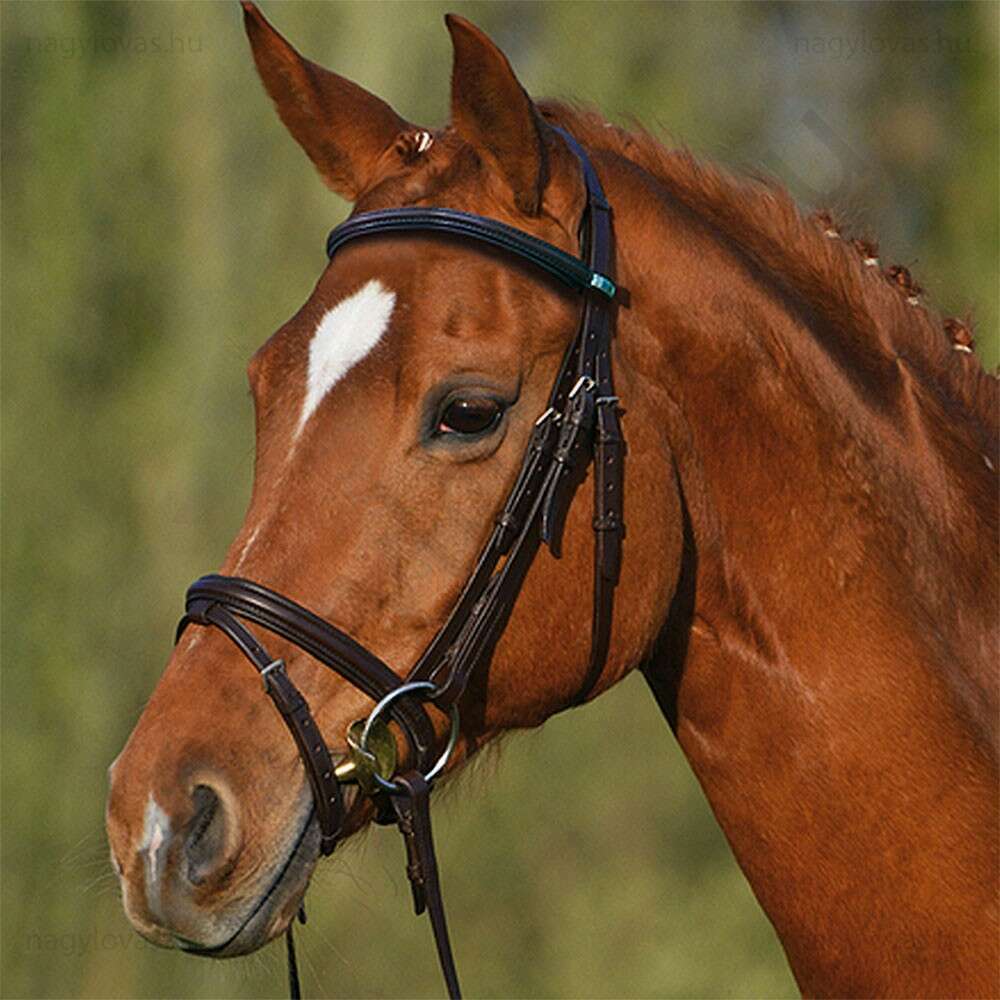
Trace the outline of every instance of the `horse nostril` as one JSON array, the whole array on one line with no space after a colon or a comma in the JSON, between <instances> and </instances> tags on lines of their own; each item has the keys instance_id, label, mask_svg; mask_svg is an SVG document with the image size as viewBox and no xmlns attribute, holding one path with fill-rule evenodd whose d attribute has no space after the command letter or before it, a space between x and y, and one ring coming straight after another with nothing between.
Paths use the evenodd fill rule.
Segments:
<instances>
[{"instance_id":1,"label":"horse nostril","mask_svg":"<svg viewBox=\"0 0 1000 1000\"><path fill-rule=\"evenodd\" d=\"M194 812L187 829L184 846L184 851L187 864L187 878L193 885L199 885L212 875L224 860L226 841L226 823L225 810L216 792L207 785L197 785L192 794Z\"/></svg>"}]
</instances>

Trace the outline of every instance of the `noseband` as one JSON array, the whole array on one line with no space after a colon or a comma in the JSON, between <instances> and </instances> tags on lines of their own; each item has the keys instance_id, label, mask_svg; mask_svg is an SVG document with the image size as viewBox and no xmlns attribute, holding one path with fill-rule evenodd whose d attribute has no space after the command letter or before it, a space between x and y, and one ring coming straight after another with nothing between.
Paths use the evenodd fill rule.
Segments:
<instances>
[{"instance_id":1,"label":"noseband","mask_svg":"<svg viewBox=\"0 0 1000 1000\"><path fill-rule=\"evenodd\" d=\"M460 996L444 915L430 826L429 793L457 740L461 698L474 674L487 670L531 564L542 542L558 557L563 526L574 493L593 460L595 555L591 644L588 667L574 704L583 701L600 678L609 649L614 590L619 574L622 535L622 439L611 371L611 302L617 291L612 279L610 210L597 175L583 150L569 134L557 129L579 160L587 190L587 203L581 225L581 259L496 220L445 208L399 208L359 214L332 231L326 246L330 258L349 241L386 233L430 232L490 245L534 265L584 296L580 328L566 350L545 409L536 422L516 481L496 519L493 531L447 620L405 679L345 633L287 597L249 580L212 574L190 586L177 637L191 624L219 627L252 663L296 743L312 792L322 855L331 854L340 837L346 814L340 785L352 779L374 800L378 821L395 823L403 834L416 913L428 910L449 996ZM306 701L288 675L283 660L272 657L243 622L250 622L284 639L335 671L377 703L365 723L355 723L347 737L351 759L335 766ZM450 717L451 730L443 753L425 706L430 703ZM394 739L383 729L385 717L399 725L407 744L404 770L396 772ZM299 995L290 925L287 933L292 997Z\"/></svg>"}]
</instances>

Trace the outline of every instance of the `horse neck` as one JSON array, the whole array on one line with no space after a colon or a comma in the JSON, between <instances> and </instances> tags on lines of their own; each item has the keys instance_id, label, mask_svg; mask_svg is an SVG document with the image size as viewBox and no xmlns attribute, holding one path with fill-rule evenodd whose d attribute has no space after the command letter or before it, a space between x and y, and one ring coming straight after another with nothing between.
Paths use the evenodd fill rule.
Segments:
<instances>
[{"instance_id":1,"label":"horse neck","mask_svg":"<svg viewBox=\"0 0 1000 1000\"><path fill-rule=\"evenodd\" d=\"M685 563L668 621L648 669L651 682L755 892L779 933L801 987L810 992L916 995L940 987L985 994L996 987L996 687L992 664L996 643L996 498L989 468L964 427L937 427L933 402L902 363L870 369L824 341L809 304L768 279L748 255L656 189L655 181L630 170L614 193L620 277L632 296L619 321L622 366L634 373L635 420L658 420L666 427L684 511Z\"/></svg>"}]
</instances>

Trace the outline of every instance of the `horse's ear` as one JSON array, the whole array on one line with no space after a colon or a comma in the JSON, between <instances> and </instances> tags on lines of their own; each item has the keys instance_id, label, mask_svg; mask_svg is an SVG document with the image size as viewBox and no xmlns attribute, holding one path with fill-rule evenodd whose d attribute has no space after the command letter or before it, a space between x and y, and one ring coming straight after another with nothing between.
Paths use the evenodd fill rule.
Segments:
<instances>
[{"instance_id":1,"label":"horse's ear","mask_svg":"<svg viewBox=\"0 0 1000 1000\"><path fill-rule=\"evenodd\" d=\"M283 122L311 159L328 185L339 194L353 202L375 176L378 161L399 134L413 128L386 103L357 85L305 59L273 28L250 0L243 0L244 22L259 75Z\"/></svg>"},{"instance_id":2,"label":"horse's ear","mask_svg":"<svg viewBox=\"0 0 1000 1000\"><path fill-rule=\"evenodd\" d=\"M533 103L517 79L506 57L482 31L459 15L447 14L445 20L452 39L454 52L451 101L452 124L459 135L494 164L510 186L518 209L528 215L536 215L539 211L545 179L545 157L541 134L541 119Z\"/></svg>"}]
</instances>

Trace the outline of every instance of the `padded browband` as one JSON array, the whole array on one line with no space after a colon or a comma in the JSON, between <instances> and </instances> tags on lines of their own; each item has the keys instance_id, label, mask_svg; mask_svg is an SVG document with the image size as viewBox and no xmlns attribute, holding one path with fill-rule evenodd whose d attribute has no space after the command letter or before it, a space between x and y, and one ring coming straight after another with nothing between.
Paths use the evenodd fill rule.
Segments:
<instances>
[{"instance_id":1,"label":"padded browband","mask_svg":"<svg viewBox=\"0 0 1000 1000\"><path fill-rule=\"evenodd\" d=\"M331 231L327 241L327 256L332 259L337 250L349 241L365 236L392 233L432 232L461 237L496 247L536 265L574 290L595 290L610 299L616 294L616 286L610 278L592 269L583 261L540 239L498 221L448 208L423 208L418 207L380 210L356 215Z\"/></svg>"}]
</instances>

